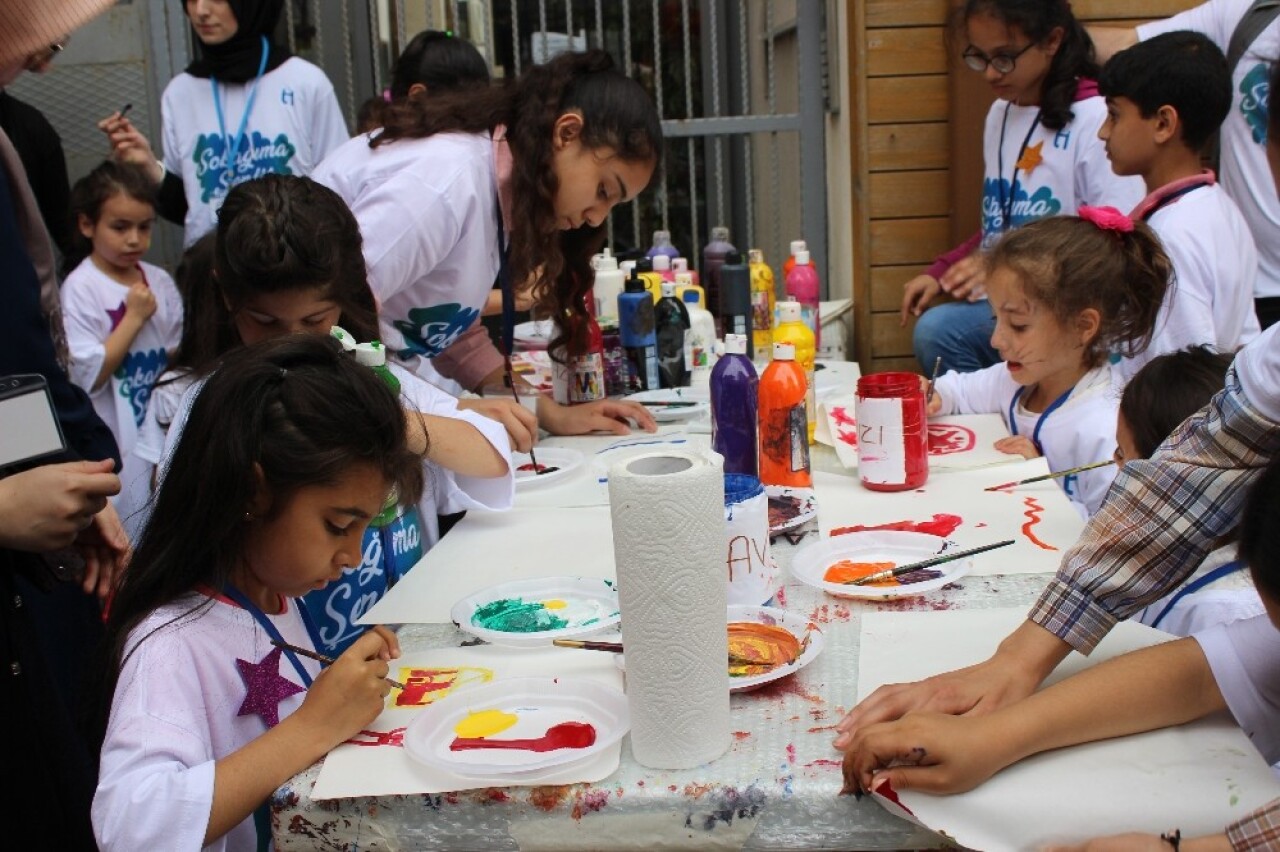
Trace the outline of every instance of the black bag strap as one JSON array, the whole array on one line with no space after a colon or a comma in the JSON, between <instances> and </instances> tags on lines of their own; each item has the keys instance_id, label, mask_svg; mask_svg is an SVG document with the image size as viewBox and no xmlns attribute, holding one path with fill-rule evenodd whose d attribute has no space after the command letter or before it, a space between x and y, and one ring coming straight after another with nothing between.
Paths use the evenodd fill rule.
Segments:
<instances>
[{"instance_id":1,"label":"black bag strap","mask_svg":"<svg viewBox=\"0 0 1280 852\"><path fill-rule=\"evenodd\" d=\"M1235 27L1230 40L1226 56L1229 69L1232 73L1248 48L1280 13L1280 0L1255 0Z\"/></svg>"}]
</instances>

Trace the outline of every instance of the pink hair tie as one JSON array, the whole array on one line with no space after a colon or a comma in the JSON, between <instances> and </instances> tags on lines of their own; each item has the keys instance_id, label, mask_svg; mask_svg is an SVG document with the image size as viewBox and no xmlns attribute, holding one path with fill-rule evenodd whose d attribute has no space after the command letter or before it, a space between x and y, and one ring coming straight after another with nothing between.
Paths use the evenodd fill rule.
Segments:
<instances>
[{"instance_id":1,"label":"pink hair tie","mask_svg":"<svg viewBox=\"0 0 1280 852\"><path fill-rule=\"evenodd\" d=\"M1100 229L1111 231L1121 234L1131 233L1134 229L1134 222L1130 217L1113 207L1107 206L1097 207L1081 205L1077 212L1079 217L1090 222Z\"/></svg>"},{"instance_id":2,"label":"pink hair tie","mask_svg":"<svg viewBox=\"0 0 1280 852\"><path fill-rule=\"evenodd\" d=\"M381 95L383 100L387 103L392 103L392 94L390 88L387 88L382 91Z\"/></svg>"}]
</instances>

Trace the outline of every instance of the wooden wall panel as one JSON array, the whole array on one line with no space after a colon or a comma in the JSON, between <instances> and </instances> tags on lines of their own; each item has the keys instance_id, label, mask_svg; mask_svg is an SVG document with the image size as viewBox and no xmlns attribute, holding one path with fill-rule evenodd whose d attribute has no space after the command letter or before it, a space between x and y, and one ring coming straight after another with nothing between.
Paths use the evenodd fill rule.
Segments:
<instances>
[{"instance_id":1,"label":"wooden wall panel","mask_svg":"<svg viewBox=\"0 0 1280 852\"><path fill-rule=\"evenodd\" d=\"M924 262L916 264L871 267L869 276L871 308L872 312L895 311L900 310L904 284L919 274L928 263Z\"/></svg>"},{"instance_id":2,"label":"wooden wall panel","mask_svg":"<svg viewBox=\"0 0 1280 852\"><path fill-rule=\"evenodd\" d=\"M949 171L945 170L871 173L868 181L870 214L873 219L919 217L949 216L951 212Z\"/></svg>"},{"instance_id":3,"label":"wooden wall panel","mask_svg":"<svg viewBox=\"0 0 1280 852\"><path fill-rule=\"evenodd\" d=\"M945 122L893 124L871 126L867 130L866 143L868 154L868 166L870 171L901 171L917 169L945 169L949 167L948 126Z\"/></svg>"},{"instance_id":4,"label":"wooden wall panel","mask_svg":"<svg viewBox=\"0 0 1280 852\"><path fill-rule=\"evenodd\" d=\"M943 41L943 29L939 27L909 27L903 28L869 30L866 39L868 75L874 77L931 74L946 74L947 62Z\"/></svg>"},{"instance_id":5,"label":"wooden wall panel","mask_svg":"<svg viewBox=\"0 0 1280 852\"><path fill-rule=\"evenodd\" d=\"M852 2L866 2L866 27L871 28L910 25L940 25L946 20L948 13L948 0L852 0Z\"/></svg>"},{"instance_id":6,"label":"wooden wall panel","mask_svg":"<svg viewBox=\"0 0 1280 852\"><path fill-rule=\"evenodd\" d=\"M875 357L909 357L913 356L912 341L912 323L904 327L900 324L899 314L876 313L871 315L871 344Z\"/></svg>"},{"instance_id":7,"label":"wooden wall panel","mask_svg":"<svg viewBox=\"0 0 1280 852\"><path fill-rule=\"evenodd\" d=\"M878 357L872 359L870 368L863 367L864 374L888 371L921 373L920 366L914 357L908 357L886 358Z\"/></svg>"},{"instance_id":8,"label":"wooden wall panel","mask_svg":"<svg viewBox=\"0 0 1280 852\"><path fill-rule=\"evenodd\" d=\"M935 257L951 248L949 236L950 226L946 217L923 219L904 219L872 220L870 224L870 256L868 260L871 266L919 264L924 265L932 261Z\"/></svg>"},{"instance_id":9,"label":"wooden wall panel","mask_svg":"<svg viewBox=\"0 0 1280 852\"><path fill-rule=\"evenodd\" d=\"M873 125L900 122L929 122L946 121L949 115L946 74L921 76L876 78L866 80L868 123Z\"/></svg>"}]
</instances>

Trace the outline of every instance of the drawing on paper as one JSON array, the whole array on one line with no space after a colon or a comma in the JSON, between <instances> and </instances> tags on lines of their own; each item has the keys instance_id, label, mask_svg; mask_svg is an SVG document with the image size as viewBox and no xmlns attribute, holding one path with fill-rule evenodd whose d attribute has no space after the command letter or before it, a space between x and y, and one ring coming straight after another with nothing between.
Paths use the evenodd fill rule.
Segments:
<instances>
[{"instance_id":1,"label":"drawing on paper","mask_svg":"<svg viewBox=\"0 0 1280 852\"><path fill-rule=\"evenodd\" d=\"M407 728L399 727L386 732L363 730L347 740L346 744L358 746L384 746L403 747L404 732Z\"/></svg>"},{"instance_id":2,"label":"drawing on paper","mask_svg":"<svg viewBox=\"0 0 1280 852\"><path fill-rule=\"evenodd\" d=\"M958 424L930 423L928 427L928 452L932 457L972 451L976 445L976 435L972 429ZM834 430L834 438L851 447L856 447L858 443L855 420L845 407L835 406L829 409Z\"/></svg>"},{"instance_id":3,"label":"drawing on paper","mask_svg":"<svg viewBox=\"0 0 1280 852\"><path fill-rule=\"evenodd\" d=\"M405 690L392 692L392 702L388 705L394 708L406 708L426 706L446 696L459 686L493 681L494 671L487 668L465 666L453 668L420 668L404 667L400 669L399 680L405 684Z\"/></svg>"},{"instance_id":4,"label":"drawing on paper","mask_svg":"<svg viewBox=\"0 0 1280 852\"><path fill-rule=\"evenodd\" d=\"M1057 552L1058 548L1041 540L1032 532L1032 528L1040 523L1044 508L1034 497L1026 497L1023 502L1027 509L1023 514L1028 520L1021 526L1021 531L1026 538L1040 548Z\"/></svg>"}]
</instances>

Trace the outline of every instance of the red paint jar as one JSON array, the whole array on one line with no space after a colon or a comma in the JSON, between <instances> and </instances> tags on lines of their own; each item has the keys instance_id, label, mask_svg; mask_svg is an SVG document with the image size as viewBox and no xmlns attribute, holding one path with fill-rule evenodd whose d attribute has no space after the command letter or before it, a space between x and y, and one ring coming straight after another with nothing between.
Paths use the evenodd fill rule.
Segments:
<instances>
[{"instance_id":1,"label":"red paint jar","mask_svg":"<svg viewBox=\"0 0 1280 852\"><path fill-rule=\"evenodd\" d=\"M928 431L925 399L919 375L902 372L885 372L863 376L858 380L855 401L855 412L860 479L865 488L875 491L901 491L921 487L928 479Z\"/></svg>"}]
</instances>

